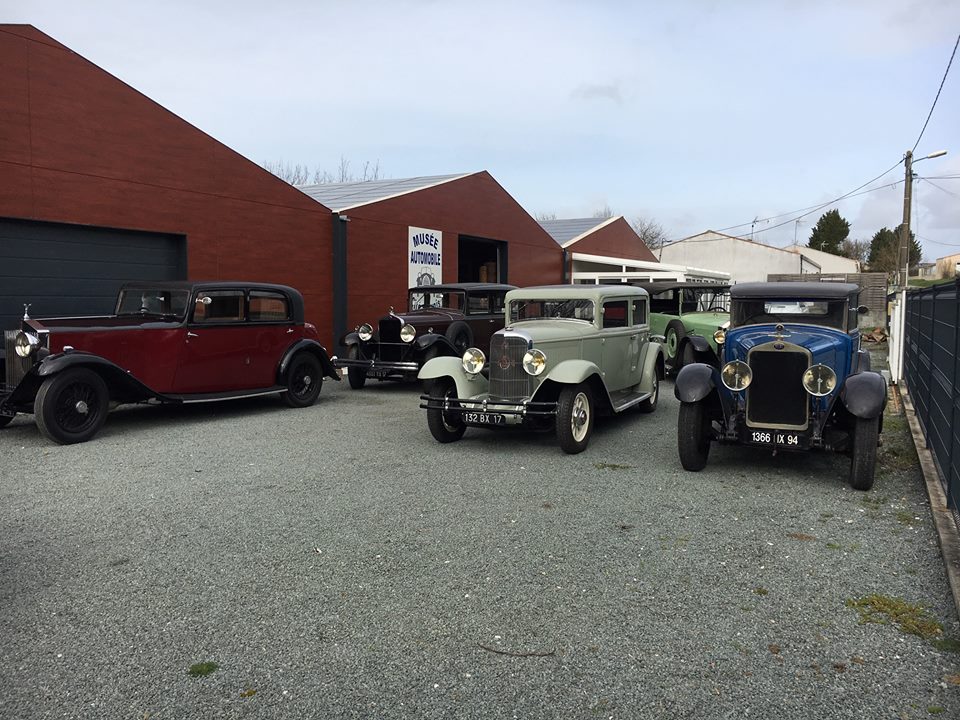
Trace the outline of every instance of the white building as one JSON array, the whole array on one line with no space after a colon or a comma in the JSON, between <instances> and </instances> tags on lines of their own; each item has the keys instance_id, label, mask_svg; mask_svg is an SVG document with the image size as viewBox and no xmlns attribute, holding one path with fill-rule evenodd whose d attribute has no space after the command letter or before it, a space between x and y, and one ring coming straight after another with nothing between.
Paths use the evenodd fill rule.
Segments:
<instances>
[{"instance_id":1,"label":"white building","mask_svg":"<svg viewBox=\"0 0 960 720\"><path fill-rule=\"evenodd\" d=\"M730 282L745 282L766 281L769 274L813 274L825 272L819 263L804 252L798 253L709 230L663 246L660 252L660 262L683 266L705 267L730 274Z\"/></svg>"},{"instance_id":2,"label":"white building","mask_svg":"<svg viewBox=\"0 0 960 720\"><path fill-rule=\"evenodd\" d=\"M853 259L825 252L797 244L788 246L784 249L790 252L803 255L817 263L821 266L821 272L825 274L854 274L860 272L860 263Z\"/></svg>"}]
</instances>

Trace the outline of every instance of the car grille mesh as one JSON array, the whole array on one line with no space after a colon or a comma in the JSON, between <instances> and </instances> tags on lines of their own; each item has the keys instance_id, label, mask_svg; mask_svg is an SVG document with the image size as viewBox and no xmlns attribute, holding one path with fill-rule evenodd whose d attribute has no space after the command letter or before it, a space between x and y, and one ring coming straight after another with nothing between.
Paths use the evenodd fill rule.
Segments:
<instances>
[{"instance_id":1,"label":"car grille mesh","mask_svg":"<svg viewBox=\"0 0 960 720\"><path fill-rule=\"evenodd\" d=\"M402 325L401 319L392 316L388 316L381 319L379 323L379 356L381 360L395 362L401 360L403 347L401 343L400 332Z\"/></svg>"},{"instance_id":2,"label":"car grille mesh","mask_svg":"<svg viewBox=\"0 0 960 720\"><path fill-rule=\"evenodd\" d=\"M517 401L530 396L532 379L523 369L522 362L528 347L527 338L506 336L498 333L491 338L489 365L489 391L492 398Z\"/></svg>"},{"instance_id":3,"label":"car grille mesh","mask_svg":"<svg viewBox=\"0 0 960 720\"><path fill-rule=\"evenodd\" d=\"M18 385L28 372L33 363L32 358L22 358L16 354L15 347L15 339L19 331L15 330L6 330L4 334L5 358L5 364L6 368L5 379L6 386L11 390Z\"/></svg>"},{"instance_id":4,"label":"car grille mesh","mask_svg":"<svg viewBox=\"0 0 960 720\"><path fill-rule=\"evenodd\" d=\"M749 357L749 364L753 375L751 383L747 390L747 418L750 423L761 425L779 425L806 427L809 397L802 385L802 376L808 367L809 361L806 353L777 351L753 351Z\"/></svg>"}]
</instances>

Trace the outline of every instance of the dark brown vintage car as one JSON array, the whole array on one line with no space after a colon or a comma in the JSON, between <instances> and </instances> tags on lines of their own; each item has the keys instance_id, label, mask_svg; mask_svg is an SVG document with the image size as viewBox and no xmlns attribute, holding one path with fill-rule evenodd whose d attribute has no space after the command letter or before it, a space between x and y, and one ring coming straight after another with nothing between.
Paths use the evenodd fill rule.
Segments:
<instances>
[{"instance_id":1,"label":"dark brown vintage car","mask_svg":"<svg viewBox=\"0 0 960 720\"><path fill-rule=\"evenodd\" d=\"M355 389L362 389L368 376L383 380L414 380L425 361L438 356L460 356L471 346L487 346L492 335L504 326L504 295L515 286L503 284L479 283L460 283L414 287L408 290L408 311L399 315L391 308L387 315L380 318L377 329L365 322L340 340L347 351L346 358L333 358L334 366L347 369L350 386Z\"/></svg>"},{"instance_id":2,"label":"dark brown vintage car","mask_svg":"<svg viewBox=\"0 0 960 720\"><path fill-rule=\"evenodd\" d=\"M154 401L165 403L191 403L278 393L291 408L314 404L325 376L340 380L312 324L304 322L303 298L297 290L283 285L220 281L210 282L132 283L121 287L113 316L30 319L26 307L20 329L6 331L4 352L0 358L0 428L9 423L17 413L33 413L39 429L51 440L63 444L82 442L93 437L105 421L111 403Z\"/></svg>"}]
</instances>

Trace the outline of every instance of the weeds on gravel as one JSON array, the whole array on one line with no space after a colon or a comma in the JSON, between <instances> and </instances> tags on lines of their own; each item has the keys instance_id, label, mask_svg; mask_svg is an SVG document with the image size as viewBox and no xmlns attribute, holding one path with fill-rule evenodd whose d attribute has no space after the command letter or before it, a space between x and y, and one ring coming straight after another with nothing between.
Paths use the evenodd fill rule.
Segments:
<instances>
[{"instance_id":1,"label":"weeds on gravel","mask_svg":"<svg viewBox=\"0 0 960 720\"><path fill-rule=\"evenodd\" d=\"M953 638L940 638L933 641L932 643L934 647L943 652L957 653L960 654L960 640Z\"/></svg>"},{"instance_id":2,"label":"weeds on gravel","mask_svg":"<svg viewBox=\"0 0 960 720\"><path fill-rule=\"evenodd\" d=\"M204 677L219 669L219 665L217 663L210 661L198 663L191 666L187 672L187 674L193 677Z\"/></svg>"},{"instance_id":3,"label":"weeds on gravel","mask_svg":"<svg viewBox=\"0 0 960 720\"><path fill-rule=\"evenodd\" d=\"M887 625L894 624L904 633L915 635L928 641L942 635L943 631L942 625L926 612L924 606L909 603L901 599L878 594L871 594L858 599L847 599L846 606L854 609L860 614L860 624L874 623Z\"/></svg>"}]
</instances>

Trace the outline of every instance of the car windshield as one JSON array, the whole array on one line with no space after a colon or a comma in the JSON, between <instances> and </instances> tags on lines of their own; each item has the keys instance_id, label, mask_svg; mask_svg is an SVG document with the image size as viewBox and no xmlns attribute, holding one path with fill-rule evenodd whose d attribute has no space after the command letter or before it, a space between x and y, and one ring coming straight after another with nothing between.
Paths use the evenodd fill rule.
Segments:
<instances>
[{"instance_id":1,"label":"car windshield","mask_svg":"<svg viewBox=\"0 0 960 720\"><path fill-rule=\"evenodd\" d=\"M595 316L594 301L587 299L551 300L547 299L530 299L528 300L515 300L509 303L509 317L511 322L546 318L578 320L592 323Z\"/></svg>"},{"instance_id":2,"label":"car windshield","mask_svg":"<svg viewBox=\"0 0 960 720\"><path fill-rule=\"evenodd\" d=\"M408 307L410 311L420 310L426 308L444 308L462 311L464 307L464 298L465 294L461 292L419 289L409 293L409 298Z\"/></svg>"},{"instance_id":3,"label":"car windshield","mask_svg":"<svg viewBox=\"0 0 960 720\"><path fill-rule=\"evenodd\" d=\"M841 329L845 329L846 310L846 301L809 300L751 299L734 302L731 320L731 326L773 323L813 324Z\"/></svg>"},{"instance_id":4,"label":"car windshield","mask_svg":"<svg viewBox=\"0 0 960 720\"><path fill-rule=\"evenodd\" d=\"M186 290L170 290L159 288L127 288L121 291L118 299L117 310L117 315L151 315L172 316L178 318L184 318L190 292Z\"/></svg>"},{"instance_id":5,"label":"car windshield","mask_svg":"<svg viewBox=\"0 0 960 720\"><path fill-rule=\"evenodd\" d=\"M729 290L725 288L691 288L673 288L661 291L651 295L651 311L669 314L682 314L710 311L728 313L730 300Z\"/></svg>"}]
</instances>

